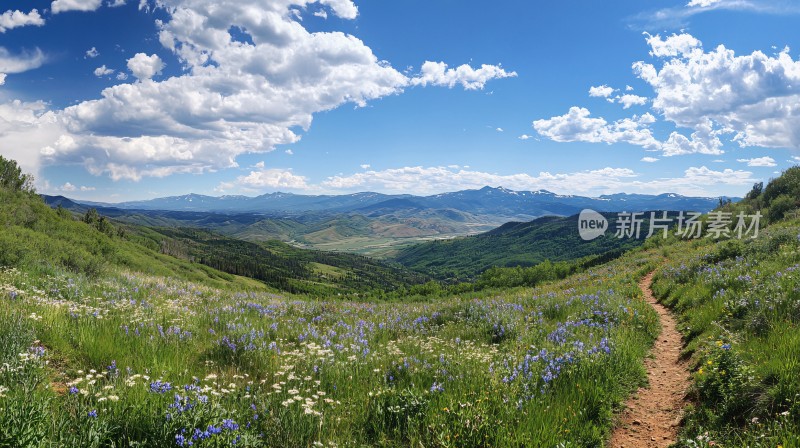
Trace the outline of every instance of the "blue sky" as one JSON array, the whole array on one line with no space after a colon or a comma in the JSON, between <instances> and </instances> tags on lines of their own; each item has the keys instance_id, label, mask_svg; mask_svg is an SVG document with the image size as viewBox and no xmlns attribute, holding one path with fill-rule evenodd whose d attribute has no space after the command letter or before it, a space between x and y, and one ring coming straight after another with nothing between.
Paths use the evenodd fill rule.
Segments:
<instances>
[{"instance_id":1,"label":"blue sky","mask_svg":"<svg viewBox=\"0 0 800 448\"><path fill-rule=\"evenodd\" d=\"M407 1L395 2L252 0L11 0L0 14L0 154L16 159L36 177L39 191L90 200L117 201L183 194L257 194L279 191L313 194L364 191L429 194L491 185L518 190L546 189L564 194L645 193L675 192L690 195L744 195L754 182L766 180L800 160L800 76L798 19L800 10L793 2L737 0L521 2Z\"/></svg>"}]
</instances>

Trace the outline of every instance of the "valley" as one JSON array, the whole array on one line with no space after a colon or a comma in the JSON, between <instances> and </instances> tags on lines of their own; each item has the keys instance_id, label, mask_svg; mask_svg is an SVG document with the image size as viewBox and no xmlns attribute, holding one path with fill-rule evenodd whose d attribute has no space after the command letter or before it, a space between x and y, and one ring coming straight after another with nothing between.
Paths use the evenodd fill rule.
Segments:
<instances>
[{"instance_id":1,"label":"valley","mask_svg":"<svg viewBox=\"0 0 800 448\"><path fill-rule=\"evenodd\" d=\"M757 185L742 201L720 203L713 213L763 213L766 219L758 236L684 239L673 233L636 241L604 236L590 242L578 241L575 217L549 217L504 225L479 235L421 244L399 252L407 264L340 252L303 249L275 240L239 239L218 230L271 224L274 229L314 228L316 215L271 221L258 214L126 210L48 203L27 187L0 187L0 223L0 404L0 446L310 446L498 446L603 446L608 443L641 446L774 446L790 446L800 432L796 377L798 308L800 223L785 198L800 197L797 167L763 187ZM660 417L645 415L632 395L675 398ZM336 241L338 233L316 230L317 241ZM362 217L348 221L356 228L370 222ZM604 214L613 227L616 213ZM684 390L690 405L679 399ZM684 378L676 383L664 375Z\"/></svg>"}]
</instances>

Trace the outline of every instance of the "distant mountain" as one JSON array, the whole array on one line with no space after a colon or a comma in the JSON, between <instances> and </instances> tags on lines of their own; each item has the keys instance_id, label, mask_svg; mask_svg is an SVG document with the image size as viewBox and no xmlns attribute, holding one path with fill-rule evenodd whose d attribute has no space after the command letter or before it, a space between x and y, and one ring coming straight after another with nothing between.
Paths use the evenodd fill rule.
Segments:
<instances>
[{"instance_id":1,"label":"distant mountain","mask_svg":"<svg viewBox=\"0 0 800 448\"><path fill-rule=\"evenodd\" d=\"M427 210L450 210L500 218L526 220L548 215L569 216L577 213L586 208L601 211L688 210L708 212L719 204L719 197L689 197L670 193L658 195L627 194L623 193L596 197L561 195L544 190L534 191L515 191L502 188L485 187L478 190L468 190L427 196L395 195L367 192L344 195L301 195L289 193L272 193L254 197L240 196L207 196L195 194L113 204L94 203L89 205L129 209L238 213L293 213L314 212L343 213L356 212L371 216L389 215L400 212Z\"/></svg>"},{"instance_id":2,"label":"distant mountain","mask_svg":"<svg viewBox=\"0 0 800 448\"><path fill-rule=\"evenodd\" d=\"M278 192L252 197L234 195L218 196L220 197L193 194L111 204L96 204L105 206L126 209L216 212L300 212L317 211L340 212L353 210L395 198L403 198L407 195L389 195L368 192L343 195L304 195Z\"/></svg>"}]
</instances>

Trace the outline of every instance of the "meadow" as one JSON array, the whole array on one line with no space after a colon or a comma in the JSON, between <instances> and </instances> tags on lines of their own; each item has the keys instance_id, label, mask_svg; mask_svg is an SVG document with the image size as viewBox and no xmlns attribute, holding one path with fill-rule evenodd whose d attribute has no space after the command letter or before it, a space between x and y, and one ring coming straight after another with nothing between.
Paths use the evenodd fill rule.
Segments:
<instances>
[{"instance_id":1,"label":"meadow","mask_svg":"<svg viewBox=\"0 0 800 448\"><path fill-rule=\"evenodd\" d=\"M659 329L656 314L641 299L636 280L655 265L656 252L639 252L624 262L615 262L539 288L520 288L419 303L364 303L285 297L271 293L219 289L185 281L118 270L97 279L51 269L47 274L7 268L0 273L0 446L210 446L601 446L612 426L614 407L644 380L641 362Z\"/></svg>"},{"instance_id":2,"label":"meadow","mask_svg":"<svg viewBox=\"0 0 800 448\"><path fill-rule=\"evenodd\" d=\"M685 340L684 355L691 359L693 373L692 404L687 411L680 446L783 447L800 447L800 275L800 223L791 219L763 230L757 239L731 240L715 244L711 241L684 242L666 246L663 250L669 261L657 272L653 288L656 295L677 313Z\"/></svg>"}]
</instances>

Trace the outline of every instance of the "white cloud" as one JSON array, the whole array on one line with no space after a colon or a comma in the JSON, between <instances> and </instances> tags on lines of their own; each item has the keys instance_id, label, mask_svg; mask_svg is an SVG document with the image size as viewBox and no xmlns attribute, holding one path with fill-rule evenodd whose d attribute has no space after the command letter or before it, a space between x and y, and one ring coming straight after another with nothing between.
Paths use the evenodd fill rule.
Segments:
<instances>
[{"instance_id":1,"label":"white cloud","mask_svg":"<svg viewBox=\"0 0 800 448\"><path fill-rule=\"evenodd\" d=\"M102 65L102 66L95 69L93 74L97 77L101 77L109 75L114 73L116 71L113 69L108 68L104 65Z\"/></svg>"},{"instance_id":2,"label":"white cloud","mask_svg":"<svg viewBox=\"0 0 800 448\"><path fill-rule=\"evenodd\" d=\"M96 189L95 187L81 186L76 186L69 182L67 182L56 189L63 192L74 192L79 191L84 192L95 191Z\"/></svg>"},{"instance_id":3,"label":"white cloud","mask_svg":"<svg viewBox=\"0 0 800 448\"><path fill-rule=\"evenodd\" d=\"M327 12L324 10L318 10L313 13L313 15L321 18L326 19L328 18Z\"/></svg>"},{"instance_id":4,"label":"white cloud","mask_svg":"<svg viewBox=\"0 0 800 448\"><path fill-rule=\"evenodd\" d=\"M107 6L112 8L117 7L123 6L126 4L126 0L110 0Z\"/></svg>"},{"instance_id":5,"label":"white cloud","mask_svg":"<svg viewBox=\"0 0 800 448\"><path fill-rule=\"evenodd\" d=\"M371 165L369 164L361 164L360 167L361 168L365 170L369 169L370 167L371 169Z\"/></svg>"},{"instance_id":6,"label":"white cloud","mask_svg":"<svg viewBox=\"0 0 800 448\"><path fill-rule=\"evenodd\" d=\"M92 47L91 49L87 50L85 54L85 58L96 58L100 54L96 47Z\"/></svg>"},{"instance_id":7,"label":"white cloud","mask_svg":"<svg viewBox=\"0 0 800 448\"><path fill-rule=\"evenodd\" d=\"M498 126L495 130L498 132L504 132L503 128L499 127Z\"/></svg>"},{"instance_id":8,"label":"white cloud","mask_svg":"<svg viewBox=\"0 0 800 448\"><path fill-rule=\"evenodd\" d=\"M743 163L747 163L747 166L752 167L774 167L778 165L773 158L768 156L764 157L747 159L737 159L737 161Z\"/></svg>"},{"instance_id":9,"label":"white cloud","mask_svg":"<svg viewBox=\"0 0 800 448\"><path fill-rule=\"evenodd\" d=\"M533 137L531 135L523 134L518 137L519 139L525 141L523 140L527 140Z\"/></svg>"},{"instance_id":10,"label":"white cloud","mask_svg":"<svg viewBox=\"0 0 800 448\"><path fill-rule=\"evenodd\" d=\"M165 65L159 56L155 54L149 56L144 53L138 53L127 61L127 67L138 80L148 80L160 74Z\"/></svg>"},{"instance_id":11,"label":"white cloud","mask_svg":"<svg viewBox=\"0 0 800 448\"><path fill-rule=\"evenodd\" d=\"M649 181L638 180L639 175L631 169L606 167L601 169L562 173L540 172L537 176L525 173L509 174L498 174L470 170L466 167L461 168L417 166L355 173L347 176L341 175L328 178L318 186L308 188L330 191L381 191L399 193L427 194L480 188L487 185L500 186L520 191L531 191L545 189L563 194L594 195L616 193L622 191L633 193L656 193L673 192L681 194L700 196L713 196L730 193L730 188L747 187L756 181L748 171L732 170L715 171L704 167L689 167L680 176Z\"/></svg>"},{"instance_id":12,"label":"white cloud","mask_svg":"<svg viewBox=\"0 0 800 448\"><path fill-rule=\"evenodd\" d=\"M355 19L358 14L358 10L355 4L350 0L320 0L321 4L329 6L334 12L338 16L344 19Z\"/></svg>"},{"instance_id":13,"label":"white cloud","mask_svg":"<svg viewBox=\"0 0 800 448\"><path fill-rule=\"evenodd\" d=\"M761 14L773 14L784 15L800 13L800 8L795 0L693 0L688 3L677 6L648 11L629 18L632 26L642 30L665 29L675 29L686 28L689 24L688 20L696 15L718 11L740 11L753 12Z\"/></svg>"},{"instance_id":14,"label":"white cloud","mask_svg":"<svg viewBox=\"0 0 800 448\"><path fill-rule=\"evenodd\" d=\"M46 59L44 53L38 48L32 52L24 52L18 55L11 54L5 47L0 47L0 73L11 74L21 73L38 68L43 65Z\"/></svg>"},{"instance_id":15,"label":"white cloud","mask_svg":"<svg viewBox=\"0 0 800 448\"><path fill-rule=\"evenodd\" d=\"M658 158L650 157L644 157L639 161L649 163L653 163L659 161L659 159Z\"/></svg>"},{"instance_id":16,"label":"white cloud","mask_svg":"<svg viewBox=\"0 0 800 448\"><path fill-rule=\"evenodd\" d=\"M45 22L39 13L37 9L32 9L29 13L25 13L19 10L9 10L0 15L0 33L4 33L8 30L25 26L42 26Z\"/></svg>"},{"instance_id":17,"label":"white cloud","mask_svg":"<svg viewBox=\"0 0 800 448\"><path fill-rule=\"evenodd\" d=\"M661 39L660 35L653 36L645 32L647 44L651 47L650 55L657 57L673 57L687 55L702 46L701 42L689 34L685 33L679 34L673 34L665 39Z\"/></svg>"},{"instance_id":18,"label":"white cloud","mask_svg":"<svg viewBox=\"0 0 800 448\"><path fill-rule=\"evenodd\" d=\"M656 120L649 112L641 116L636 116L609 123L604 119L590 117L591 113L588 109L577 107L572 107L566 115L533 121L533 128L541 135L557 142L582 142L614 144L619 143L626 143L650 149L660 149L661 145L653 136L648 126Z\"/></svg>"},{"instance_id":19,"label":"white cloud","mask_svg":"<svg viewBox=\"0 0 800 448\"><path fill-rule=\"evenodd\" d=\"M287 149L286 151L285 149L285 154L289 155L293 155L294 153L292 149Z\"/></svg>"},{"instance_id":20,"label":"white cloud","mask_svg":"<svg viewBox=\"0 0 800 448\"><path fill-rule=\"evenodd\" d=\"M262 190L267 189L282 189L305 190L310 188L305 177L293 174L291 170L273 169L263 169L256 171L252 171L246 176L239 176L234 184L250 189Z\"/></svg>"},{"instance_id":21,"label":"white cloud","mask_svg":"<svg viewBox=\"0 0 800 448\"><path fill-rule=\"evenodd\" d=\"M664 156L671 156L691 154L698 154L719 155L724 153L723 148L723 143L719 138L720 131L713 130L713 123L707 119L698 123L695 127L696 131L692 133L690 139L677 132L672 132L667 140L662 144L661 148Z\"/></svg>"},{"instance_id":22,"label":"white cloud","mask_svg":"<svg viewBox=\"0 0 800 448\"><path fill-rule=\"evenodd\" d=\"M7 75L4 73L0 73L0 86L4 85Z\"/></svg>"},{"instance_id":23,"label":"white cloud","mask_svg":"<svg viewBox=\"0 0 800 448\"><path fill-rule=\"evenodd\" d=\"M265 163L264 161L260 161L253 166L256 168L263 169L265 167Z\"/></svg>"},{"instance_id":24,"label":"white cloud","mask_svg":"<svg viewBox=\"0 0 800 448\"><path fill-rule=\"evenodd\" d=\"M712 5L720 3L721 0L692 0L685 6L690 7L708 7Z\"/></svg>"},{"instance_id":25,"label":"white cloud","mask_svg":"<svg viewBox=\"0 0 800 448\"><path fill-rule=\"evenodd\" d=\"M606 85L602 85L600 86L596 86L590 87L589 92L590 97L601 97L606 98L610 97L613 93L615 89Z\"/></svg>"},{"instance_id":26,"label":"white cloud","mask_svg":"<svg viewBox=\"0 0 800 448\"><path fill-rule=\"evenodd\" d=\"M654 89L653 101L643 96L628 94L615 97L613 101L623 105L624 110L636 104L644 106L651 102L652 111L677 127L665 140L656 139L648 126L656 121L654 113L642 115L652 118L651 124L632 118L609 123L602 117L591 117L586 108L574 107L566 115L535 121L533 126L541 135L559 142L573 141L615 143L629 143L660 151L666 156L689 154L724 154L723 136L742 147L755 146L774 148L800 148L800 114L796 113L800 98L800 61L791 57L787 48L771 57L760 51L740 56L720 45L710 51L704 51L701 41L686 33L676 34L663 38L645 33L653 57L658 58L660 66L640 61L632 65L635 74ZM600 87L592 87L598 97L608 93Z\"/></svg>"},{"instance_id":27,"label":"white cloud","mask_svg":"<svg viewBox=\"0 0 800 448\"><path fill-rule=\"evenodd\" d=\"M640 96L631 94L624 94L624 95L617 97L616 100L619 103L623 105L623 109L627 109L635 105L646 105L648 98Z\"/></svg>"},{"instance_id":28,"label":"white cloud","mask_svg":"<svg viewBox=\"0 0 800 448\"><path fill-rule=\"evenodd\" d=\"M128 79L128 75L124 72L118 72L116 76L116 79L122 81L126 80Z\"/></svg>"},{"instance_id":29,"label":"white cloud","mask_svg":"<svg viewBox=\"0 0 800 448\"><path fill-rule=\"evenodd\" d=\"M455 68L446 68L449 66L443 62L436 62L426 61L422 66L420 74L410 80L412 85L420 85L425 86L429 85L453 87L460 83L466 90L481 90L489 80L513 77L517 76L516 72L506 72L502 67L493 65L482 65L480 69L475 69L465 64Z\"/></svg>"},{"instance_id":30,"label":"white cloud","mask_svg":"<svg viewBox=\"0 0 800 448\"><path fill-rule=\"evenodd\" d=\"M289 14L291 8L308 9L308 5L320 3L341 18L357 18L358 10L350 0L273 0L269 2L258 0L160 0L157 4L166 17L157 23L159 42L176 57L184 70L181 74L160 79L151 79L164 67L160 57L139 53L128 61L128 68L141 82L120 84L104 89L99 98L69 107L57 113L68 139L49 145L42 154L46 163L83 165L90 173L118 179L140 180L145 177L163 177L178 173L200 173L238 166L237 157L242 154L272 151L277 146L299 141L299 130L308 130L315 114L349 104L364 106L372 100L399 93L413 85L460 85L467 89L480 89L488 80L516 75L494 66L448 68L428 65L428 79L410 78L380 59L357 37L340 32L309 32ZM233 27L250 36L247 42L237 41L230 35ZM151 3L139 3L145 10Z\"/></svg>"},{"instance_id":31,"label":"white cloud","mask_svg":"<svg viewBox=\"0 0 800 448\"><path fill-rule=\"evenodd\" d=\"M16 100L6 103L0 103L0 152L6 157L16 160L25 171L37 177L41 164L39 153L39 149L53 143L61 133L61 128L58 124L55 114L49 111L44 102L24 102Z\"/></svg>"},{"instance_id":32,"label":"white cloud","mask_svg":"<svg viewBox=\"0 0 800 448\"><path fill-rule=\"evenodd\" d=\"M51 10L53 14L70 11L94 11L100 8L102 4L102 0L54 0L51 5Z\"/></svg>"},{"instance_id":33,"label":"white cloud","mask_svg":"<svg viewBox=\"0 0 800 448\"><path fill-rule=\"evenodd\" d=\"M740 57L721 45L708 53L698 48L666 61L660 69L642 62L634 64L634 71L655 90L656 95L653 101L653 108L678 126L696 129L699 122L703 127L711 120L715 129L734 134L733 140L744 146L781 147L800 148L800 133L795 132L800 126L800 116L795 111L800 99L800 61L793 60L787 49L772 57L758 51ZM655 51L662 44L649 40Z\"/></svg>"}]
</instances>

